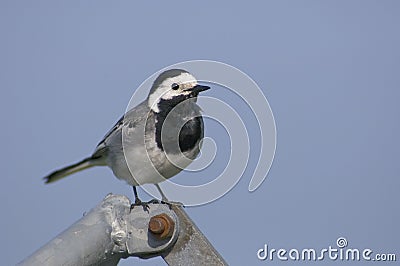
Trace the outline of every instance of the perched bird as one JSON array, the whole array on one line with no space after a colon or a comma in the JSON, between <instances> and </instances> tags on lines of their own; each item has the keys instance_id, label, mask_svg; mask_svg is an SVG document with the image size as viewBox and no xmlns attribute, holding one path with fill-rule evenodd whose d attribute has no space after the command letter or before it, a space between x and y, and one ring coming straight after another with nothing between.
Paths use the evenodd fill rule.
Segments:
<instances>
[{"instance_id":1,"label":"perched bird","mask_svg":"<svg viewBox=\"0 0 400 266\"><path fill-rule=\"evenodd\" d=\"M171 69L160 74L154 82L146 100L130 110L121 118L99 143L92 155L74 164L53 172L44 178L46 183L50 183L77 172L95 166L109 166L117 178L125 181L133 187L135 202L132 207L138 205L146 206L148 204L139 200L136 187L148 183L155 184L162 197L163 203L168 201L157 184L177 174L191 163L200 152L200 142L204 135L203 121L200 107L196 104L198 94L210 88L199 84L193 75L183 69Z\"/></svg>"}]
</instances>

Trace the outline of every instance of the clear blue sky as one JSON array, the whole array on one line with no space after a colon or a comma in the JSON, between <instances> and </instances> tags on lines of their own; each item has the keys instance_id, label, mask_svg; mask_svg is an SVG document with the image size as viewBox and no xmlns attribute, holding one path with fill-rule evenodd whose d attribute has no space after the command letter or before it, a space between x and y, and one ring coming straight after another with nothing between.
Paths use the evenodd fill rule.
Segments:
<instances>
[{"instance_id":1,"label":"clear blue sky","mask_svg":"<svg viewBox=\"0 0 400 266\"><path fill-rule=\"evenodd\" d=\"M210 204L186 209L190 216L231 265L265 265L272 262L257 260L256 251L266 243L274 248L326 248L342 236L346 237L351 248L372 248L376 252L396 253L399 261L399 201L400 71L400 3L395 1L270 1L255 3L224 1L203 1L196 3L169 1L152 2L140 1L4 1L0 3L0 86L1 90L0 107L2 151L0 155L2 174L0 197L4 208L0 224L3 231L0 247L3 265L12 265L23 259L78 219L110 192L132 196L130 188L113 177L108 168L91 169L49 186L44 185L41 178L55 168L74 162L91 153L98 142L124 111L135 88L150 75L161 68L184 60L207 59L222 61L239 68L252 77L264 91L275 115L278 141L275 160L266 181L253 194L246 191L252 172L247 172L235 188L222 198ZM144 265L159 265L163 261L158 258L140 262ZM224 92L213 91L211 95L223 99ZM120 265L127 265L139 259L129 259ZM324 265L336 265L340 263L326 260ZM274 261L275 265L286 265L291 263ZM189 172L182 176L190 178Z\"/></svg>"}]
</instances>

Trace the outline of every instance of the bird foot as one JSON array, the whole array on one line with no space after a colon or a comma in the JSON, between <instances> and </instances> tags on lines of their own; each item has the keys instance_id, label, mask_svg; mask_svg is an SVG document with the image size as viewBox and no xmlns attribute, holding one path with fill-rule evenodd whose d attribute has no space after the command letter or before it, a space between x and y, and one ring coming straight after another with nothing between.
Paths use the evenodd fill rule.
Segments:
<instances>
[{"instance_id":1,"label":"bird foot","mask_svg":"<svg viewBox=\"0 0 400 266\"><path fill-rule=\"evenodd\" d=\"M141 201L141 200L136 198L135 201L135 203L132 203L130 207L130 211L135 208L134 207L138 206L142 206L144 211L149 212L150 207L149 204L160 204L160 201L156 199L153 199L149 201L145 202Z\"/></svg>"},{"instance_id":2,"label":"bird foot","mask_svg":"<svg viewBox=\"0 0 400 266\"><path fill-rule=\"evenodd\" d=\"M167 200L163 200L153 199L149 201L145 202L141 201L140 199L136 199L134 204L133 202L130 207L130 212L133 208L134 210L134 207L139 206L143 207L143 210L147 212L149 212L150 207L149 204L163 204L168 205L170 209L174 206L181 207L186 207L180 202L171 201Z\"/></svg>"},{"instance_id":3,"label":"bird foot","mask_svg":"<svg viewBox=\"0 0 400 266\"><path fill-rule=\"evenodd\" d=\"M183 203L179 202L171 201L165 199L160 201L161 204L165 204L168 205L171 210L172 206L181 207L185 207Z\"/></svg>"}]
</instances>

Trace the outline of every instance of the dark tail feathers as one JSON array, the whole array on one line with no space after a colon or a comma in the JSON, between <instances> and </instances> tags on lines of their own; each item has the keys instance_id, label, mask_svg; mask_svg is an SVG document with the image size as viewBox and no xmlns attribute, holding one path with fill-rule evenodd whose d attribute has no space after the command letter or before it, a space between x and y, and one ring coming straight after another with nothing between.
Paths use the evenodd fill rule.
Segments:
<instances>
[{"instance_id":1,"label":"dark tail feathers","mask_svg":"<svg viewBox=\"0 0 400 266\"><path fill-rule=\"evenodd\" d=\"M44 177L45 183L51 183L77 172L94 166L97 165L92 157L88 157L79 162L74 164L55 171L48 175Z\"/></svg>"}]
</instances>

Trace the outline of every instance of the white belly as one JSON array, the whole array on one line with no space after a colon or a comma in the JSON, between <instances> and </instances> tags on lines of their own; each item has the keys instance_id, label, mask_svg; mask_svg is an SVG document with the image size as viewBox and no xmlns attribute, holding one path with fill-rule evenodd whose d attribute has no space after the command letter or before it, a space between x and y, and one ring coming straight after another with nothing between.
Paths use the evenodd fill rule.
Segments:
<instances>
[{"instance_id":1,"label":"white belly","mask_svg":"<svg viewBox=\"0 0 400 266\"><path fill-rule=\"evenodd\" d=\"M130 185L135 186L149 183L154 184L162 182L171 177L177 174L189 165L197 155L198 151L193 151L190 155L189 153L179 154L173 154L166 156L163 152L153 145L146 150L143 146L137 146L136 144L134 148L126 148L124 153L121 149L115 150L110 149L112 156L108 156L108 165L112 170L116 177L127 182Z\"/></svg>"}]
</instances>

